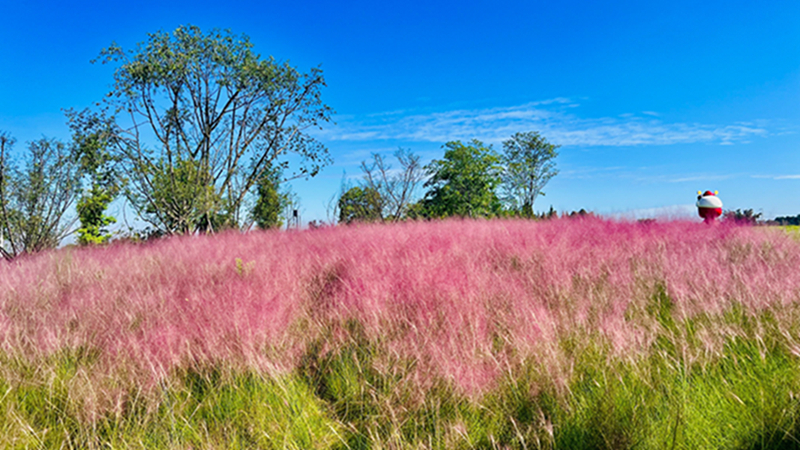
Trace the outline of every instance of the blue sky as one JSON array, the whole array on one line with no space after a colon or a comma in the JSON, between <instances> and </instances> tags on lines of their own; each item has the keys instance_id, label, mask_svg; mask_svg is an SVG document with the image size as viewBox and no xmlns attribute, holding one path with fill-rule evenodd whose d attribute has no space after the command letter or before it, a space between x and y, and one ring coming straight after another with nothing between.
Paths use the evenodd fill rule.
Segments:
<instances>
[{"instance_id":1,"label":"blue sky","mask_svg":"<svg viewBox=\"0 0 800 450\"><path fill-rule=\"evenodd\" d=\"M697 190L718 190L726 208L753 208L768 217L800 214L800 1L543 2L314 2L160 2L43 2L3 2L0 32L0 127L18 139L17 150L43 135L66 140L69 136L61 109L89 107L109 90L113 68L88 62L113 41L128 49L146 39L147 33L192 23L204 29L223 28L249 35L258 53L288 61L302 71L321 65L328 85L322 99L336 111L334 122L316 135L329 148L335 162L314 179L292 183L301 202L304 221L327 219L326 204L337 193L344 174L353 180L359 176L358 164L373 152L390 153L400 145L428 160L441 157L445 141L479 139L499 149L502 141L517 131L538 131L561 148L557 163L561 173L550 181L534 209L568 211L583 208L607 215L690 214Z\"/></svg>"}]
</instances>

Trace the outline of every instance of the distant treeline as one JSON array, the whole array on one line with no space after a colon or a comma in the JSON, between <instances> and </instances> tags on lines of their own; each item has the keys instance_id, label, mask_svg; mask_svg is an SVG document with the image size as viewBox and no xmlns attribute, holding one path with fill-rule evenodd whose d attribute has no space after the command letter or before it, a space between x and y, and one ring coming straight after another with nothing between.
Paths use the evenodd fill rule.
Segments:
<instances>
[{"instance_id":1,"label":"distant treeline","mask_svg":"<svg viewBox=\"0 0 800 450\"><path fill-rule=\"evenodd\" d=\"M789 225L793 225L797 226L800 225L800 214L794 216L787 216L775 217L774 222L778 225L785 226Z\"/></svg>"}]
</instances>

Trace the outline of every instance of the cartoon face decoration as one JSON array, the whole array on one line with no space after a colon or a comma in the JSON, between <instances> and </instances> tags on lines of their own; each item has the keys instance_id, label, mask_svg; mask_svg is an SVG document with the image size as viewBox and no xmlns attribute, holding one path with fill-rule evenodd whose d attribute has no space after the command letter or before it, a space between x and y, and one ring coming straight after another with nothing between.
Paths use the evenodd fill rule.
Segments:
<instances>
[{"instance_id":1,"label":"cartoon face decoration","mask_svg":"<svg viewBox=\"0 0 800 450\"><path fill-rule=\"evenodd\" d=\"M712 222L717 218L722 215L722 202L717 195L718 191L713 192L709 191L702 192L698 190L698 195L696 204L699 216L703 218L706 223Z\"/></svg>"}]
</instances>

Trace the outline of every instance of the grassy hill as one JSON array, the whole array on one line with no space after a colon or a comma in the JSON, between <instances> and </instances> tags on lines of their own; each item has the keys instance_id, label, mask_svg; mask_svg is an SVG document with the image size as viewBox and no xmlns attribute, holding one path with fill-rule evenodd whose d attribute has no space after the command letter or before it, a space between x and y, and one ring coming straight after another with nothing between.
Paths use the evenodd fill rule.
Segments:
<instances>
[{"instance_id":1,"label":"grassy hill","mask_svg":"<svg viewBox=\"0 0 800 450\"><path fill-rule=\"evenodd\" d=\"M590 219L542 221L456 221L176 238L145 244L62 250L0 264L0 448L415 448L653 448L797 448L800 441L800 269L800 244L784 233L765 233L755 228L680 222L630 223Z\"/></svg>"}]
</instances>

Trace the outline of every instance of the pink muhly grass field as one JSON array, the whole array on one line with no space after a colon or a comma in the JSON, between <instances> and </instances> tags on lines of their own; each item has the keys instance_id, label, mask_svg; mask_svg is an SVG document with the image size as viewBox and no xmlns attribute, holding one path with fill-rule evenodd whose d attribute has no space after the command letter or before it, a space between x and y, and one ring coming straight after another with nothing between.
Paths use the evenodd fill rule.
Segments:
<instances>
[{"instance_id":1,"label":"pink muhly grass field","mask_svg":"<svg viewBox=\"0 0 800 450\"><path fill-rule=\"evenodd\" d=\"M444 379L467 393L483 392L502 376L533 360L554 378L569 377L570 364L561 343L574 336L589 336L623 358L637 358L656 338L658 323L638 316L660 291L670 296L676 320L721 313L735 304L750 312L800 301L800 246L785 235L751 227L711 226L688 222L630 223L593 219L543 221L454 221L327 228L301 232L262 232L168 239L145 245L120 245L91 249L65 249L0 265L0 347L6 356L34 363L65 351L89 350L97 354L92 372L102 377L118 377L146 388L162 382L173 372L216 365L278 374L297 369L312 345L322 344L322 351L335 351L351 339L346 323L359 323L364 337L382 350L375 358L376 369L389 371L396 361L410 363L409 379L423 386Z\"/></svg>"}]
</instances>

